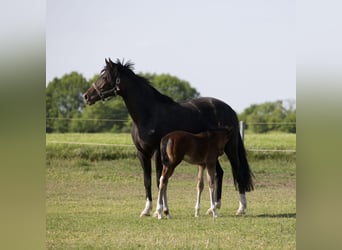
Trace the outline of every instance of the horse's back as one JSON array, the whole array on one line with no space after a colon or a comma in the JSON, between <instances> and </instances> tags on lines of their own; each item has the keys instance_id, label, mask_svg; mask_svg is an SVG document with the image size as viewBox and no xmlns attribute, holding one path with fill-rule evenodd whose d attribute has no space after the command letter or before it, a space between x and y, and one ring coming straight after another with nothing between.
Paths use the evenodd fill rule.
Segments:
<instances>
[{"instance_id":1,"label":"horse's back","mask_svg":"<svg viewBox=\"0 0 342 250\"><path fill-rule=\"evenodd\" d=\"M182 106L193 110L198 112L202 121L205 122L208 127L208 129L223 126L229 125L230 126L234 126L238 125L238 119L235 111L226 103L218 99L210 97L200 97L202 98L193 99L189 101L185 102L181 104Z\"/></svg>"}]
</instances>

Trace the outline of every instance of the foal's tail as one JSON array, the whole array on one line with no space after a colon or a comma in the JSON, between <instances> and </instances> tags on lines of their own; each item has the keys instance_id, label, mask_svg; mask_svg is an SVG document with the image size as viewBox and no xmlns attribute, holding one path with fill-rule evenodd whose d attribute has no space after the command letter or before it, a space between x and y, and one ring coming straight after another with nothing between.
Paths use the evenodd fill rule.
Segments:
<instances>
[{"instance_id":1,"label":"foal's tail","mask_svg":"<svg viewBox=\"0 0 342 250\"><path fill-rule=\"evenodd\" d=\"M161 159L163 166L168 166L170 162L170 160L167 153L167 148L171 142L168 141L170 140L166 140L164 139L166 138L162 139L160 145Z\"/></svg>"},{"instance_id":2,"label":"foal's tail","mask_svg":"<svg viewBox=\"0 0 342 250\"><path fill-rule=\"evenodd\" d=\"M248 192L254 190L253 179L254 176L251 170L246 157L246 153L243 142L239 133L237 136L238 137L237 146L237 154L229 155L227 156L230 158L231 162L234 181L234 184L236 188L238 187L240 193ZM231 159L231 157L235 157L238 156L237 162L233 159Z\"/></svg>"}]
</instances>

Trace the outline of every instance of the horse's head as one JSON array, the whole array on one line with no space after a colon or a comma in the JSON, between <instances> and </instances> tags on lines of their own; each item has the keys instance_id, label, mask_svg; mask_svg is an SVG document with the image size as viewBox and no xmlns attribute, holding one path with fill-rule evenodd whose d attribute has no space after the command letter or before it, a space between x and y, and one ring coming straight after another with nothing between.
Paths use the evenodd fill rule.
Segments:
<instances>
[{"instance_id":1,"label":"horse's head","mask_svg":"<svg viewBox=\"0 0 342 250\"><path fill-rule=\"evenodd\" d=\"M100 100L106 100L121 94L122 90L122 78L121 74L123 70L127 69L131 69L133 64L129 62L123 65L118 59L115 64L109 57L109 60L105 59L106 65L104 69L101 72L100 76L84 94L83 96L84 100L87 104L91 105Z\"/></svg>"}]
</instances>

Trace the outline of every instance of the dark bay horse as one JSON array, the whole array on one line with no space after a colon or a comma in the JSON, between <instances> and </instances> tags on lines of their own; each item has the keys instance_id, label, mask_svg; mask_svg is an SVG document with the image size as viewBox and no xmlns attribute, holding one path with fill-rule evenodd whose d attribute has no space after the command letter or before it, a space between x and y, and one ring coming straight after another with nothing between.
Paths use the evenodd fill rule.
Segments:
<instances>
[{"instance_id":1,"label":"dark bay horse","mask_svg":"<svg viewBox=\"0 0 342 250\"><path fill-rule=\"evenodd\" d=\"M142 166L144 175L144 183L146 194L146 205L144 210L142 211L141 216L149 216L152 209L151 176L151 159L153 155L155 159L157 183L158 188L162 169L160 149L160 141L163 136L170 132L177 130L187 131L193 133L198 133L206 131L213 128L222 127L233 127L231 138L225 146L224 150L231 164L235 188L238 188L240 195L240 204L237 214L243 214L247 205L245 193L253 189L252 173L246 158L245 149L239 133L239 124L237 116L233 109L225 103L217 99L208 97L195 99L183 102L175 102L169 97L162 94L152 87L146 79L135 74L132 69L133 64L129 62L124 64L118 60L115 62L105 59L106 64L99 77L83 95L85 102L90 105L95 103L100 100L104 100L118 95L122 97L133 121L132 134L133 141L138 151L138 157ZM221 204L221 193L222 187L223 171L219 161L216 161L216 207L219 208Z\"/></svg>"},{"instance_id":2,"label":"dark bay horse","mask_svg":"<svg viewBox=\"0 0 342 250\"><path fill-rule=\"evenodd\" d=\"M160 182L156 212L156 216L161 220L163 211L167 218L170 218L170 214L167 199L167 191L168 181L175 169L181 162L183 160L193 164L198 164L197 200L195 207L195 216L198 217L200 208L200 199L203 188L203 171L206 167L207 171L210 197L210 207L208 212L212 213L213 217L217 217L217 210L215 205L214 188L216 169L216 164L218 157L224 153L224 148L230 138L232 130L231 128L222 128L194 134L184 131L175 131L168 134L161 139L160 147L162 163L163 167L160 179Z\"/></svg>"}]
</instances>

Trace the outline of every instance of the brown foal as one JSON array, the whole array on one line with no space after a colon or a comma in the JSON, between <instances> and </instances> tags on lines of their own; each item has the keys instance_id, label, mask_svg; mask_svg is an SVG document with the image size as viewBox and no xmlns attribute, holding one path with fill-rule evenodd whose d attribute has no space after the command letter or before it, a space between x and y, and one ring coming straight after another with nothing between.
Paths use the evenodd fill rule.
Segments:
<instances>
[{"instance_id":1,"label":"brown foal","mask_svg":"<svg viewBox=\"0 0 342 250\"><path fill-rule=\"evenodd\" d=\"M216 169L216 162L219 156L223 154L225 146L230 138L232 132L232 128L219 128L196 134L194 134L184 131L175 131L168 134L162 138L160 145L162 162L163 166L162 173L160 179L159 191L158 195L157 208L155 215L160 219L162 218L162 210L168 219L170 215L167 202L167 190L168 180L172 175L176 167L184 160L192 164L198 164L197 202L195 208L195 217L199 216L200 202L200 198L203 188L203 172L204 168L207 168L207 172L210 195L210 202L211 206L207 212L212 213L213 217L217 217L217 208L215 204L214 190Z\"/></svg>"}]
</instances>

